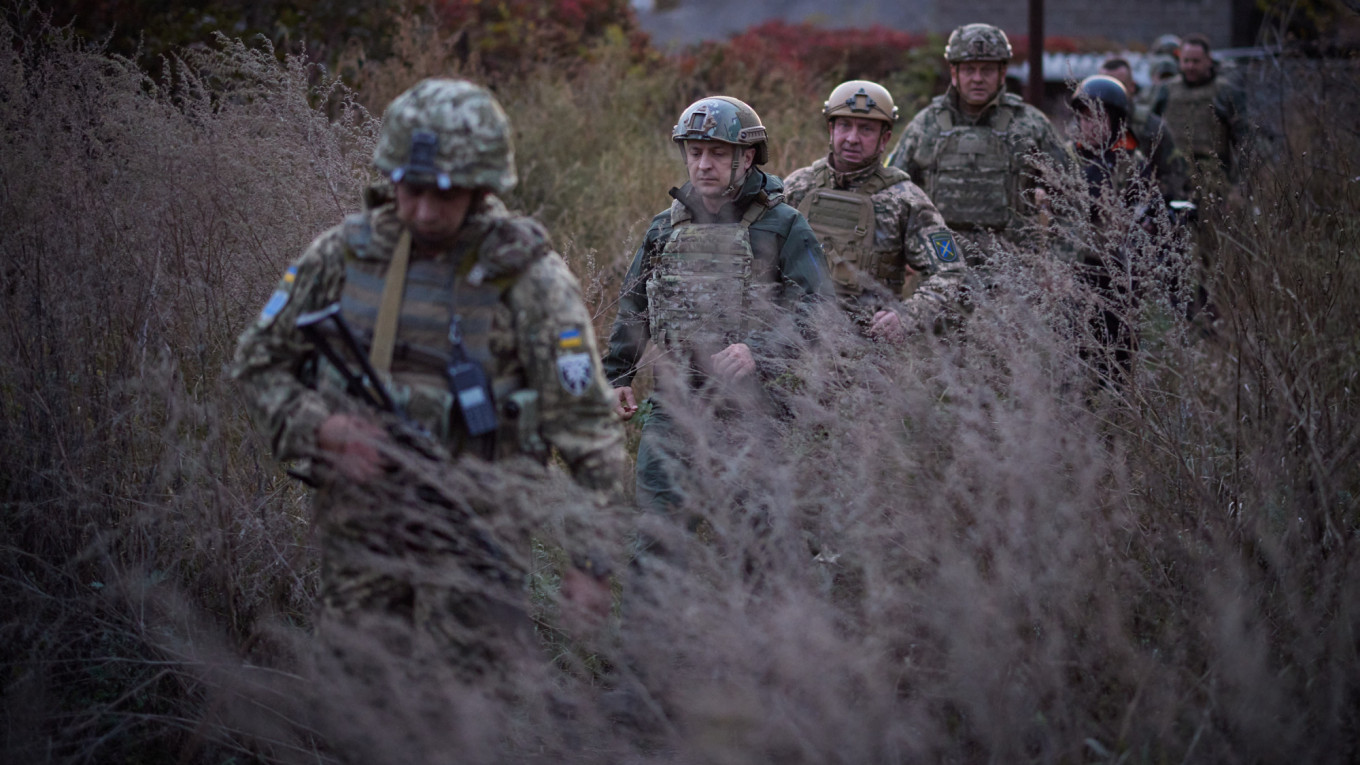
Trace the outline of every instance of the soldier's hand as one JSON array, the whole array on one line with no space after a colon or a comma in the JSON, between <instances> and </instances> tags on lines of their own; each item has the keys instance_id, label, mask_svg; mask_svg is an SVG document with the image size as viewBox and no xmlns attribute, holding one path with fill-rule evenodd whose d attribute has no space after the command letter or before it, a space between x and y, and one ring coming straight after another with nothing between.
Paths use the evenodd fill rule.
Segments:
<instances>
[{"instance_id":1,"label":"soldier's hand","mask_svg":"<svg viewBox=\"0 0 1360 765\"><path fill-rule=\"evenodd\" d=\"M626 421L631 419L638 410L638 406L631 386L622 386L614 389L615 398L613 410L622 420Z\"/></svg>"},{"instance_id":2,"label":"soldier's hand","mask_svg":"<svg viewBox=\"0 0 1360 765\"><path fill-rule=\"evenodd\" d=\"M876 312L867 334L874 339L897 343L902 342L906 336L906 329L897 313L889 310L884 310Z\"/></svg>"},{"instance_id":3,"label":"soldier's hand","mask_svg":"<svg viewBox=\"0 0 1360 765\"><path fill-rule=\"evenodd\" d=\"M384 461L375 444L387 440L387 434L379 425L367 419L352 414L339 413L328 416L316 430L316 445L324 451L331 465L346 478L358 483L365 483L379 476L383 472Z\"/></svg>"},{"instance_id":4,"label":"soldier's hand","mask_svg":"<svg viewBox=\"0 0 1360 765\"><path fill-rule=\"evenodd\" d=\"M732 383L745 378L755 371L756 367L755 361L748 346L744 343L736 343L715 354L710 357L716 377L725 383Z\"/></svg>"}]
</instances>

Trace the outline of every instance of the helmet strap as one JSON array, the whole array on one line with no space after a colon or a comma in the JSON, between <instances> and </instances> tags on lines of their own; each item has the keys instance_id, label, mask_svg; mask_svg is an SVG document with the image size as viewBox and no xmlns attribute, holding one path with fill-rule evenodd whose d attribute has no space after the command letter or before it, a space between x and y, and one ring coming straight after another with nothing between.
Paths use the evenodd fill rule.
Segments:
<instances>
[{"instance_id":1,"label":"helmet strap","mask_svg":"<svg viewBox=\"0 0 1360 765\"><path fill-rule=\"evenodd\" d=\"M737 190L737 174L740 168L742 159L744 156L745 147L740 145L734 145L734 150L729 183L724 193L735 198Z\"/></svg>"}]
</instances>

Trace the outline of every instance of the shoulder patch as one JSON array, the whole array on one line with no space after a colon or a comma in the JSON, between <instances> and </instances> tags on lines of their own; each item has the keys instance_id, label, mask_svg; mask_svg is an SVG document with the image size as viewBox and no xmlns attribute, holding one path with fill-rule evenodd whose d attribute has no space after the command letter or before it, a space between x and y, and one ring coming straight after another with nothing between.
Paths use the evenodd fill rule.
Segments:
<instances>
[{"instance_id":1,"label":"shoulder patch","mask_svg":"<svg viewBox=\"0 0 1360 765\"><path fill-rule=\"evenodd\" d=\"M593 381L595 373L595 360L591 354L585 352L585 331L584 326L566 326L559 332L556 341L556 363L559 383L566 392L573 396L581 396L588 390Z\"/></svg>"},{"instance_id":2,"label":"shoulder patch","mask_svg":"<svg viewBox=\"0 0 1360 765\"><path fill-rule=\"evenodd\" d=\"M287 269L275 291L263 308L256 324L263 329L269 327L280 312L288 303L291 297L291 291L297 275L297 268L294 264Z\"/></svg>"},{"instance_id":3,"label":"shoulder patch","mask_svg":"<svg viewBox=\"0 0 1360 765\"><path fill-rule=\"evenodd\" d=\"M933 253L941 262L951 263L959 260L960 251L952 231L945 230L931 233L927 238L931 244Z\"/></svg>"}]
</instances>

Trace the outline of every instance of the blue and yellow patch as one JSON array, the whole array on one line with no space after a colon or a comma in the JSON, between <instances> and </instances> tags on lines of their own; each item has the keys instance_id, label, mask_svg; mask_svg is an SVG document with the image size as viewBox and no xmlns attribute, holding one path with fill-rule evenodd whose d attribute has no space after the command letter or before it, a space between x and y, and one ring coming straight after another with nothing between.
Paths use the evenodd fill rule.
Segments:
<instances>
[{"instance_id":1,"label":"blue and yellow patch","mask_svg":"<svg viewBox=\"0 0 1360 765\"><path fill-rule=\"evenodd\" d=\"M560 333L558 341L558 346L559 350L569 350L582 348L584 344L584 337L580 328L571 328Z\"/></svg>"},{"instance_id":2,"label":"blue and yellow patch","mask_svg":"<svg viewBox=\"0 0 1360 765\"><path fill-rule=\"evenodd\" d=\"M257 323L262 328L267 328L273 321L279 313L287 304L291 296L291 289L297 278L297 266L290 266L285 273L279 285L262 310Z\"/></svg>"},{"instance_id":3,"label":"blue and yellow patch","mask_svg":"<svg viewBox=\"0 0 1360 765\"><path fill-rule=\"evenodd\" d=\"M950 263L958 261L960 256L960 250L952 231L938 231L927 235L935 255L941 262Z\"/></svg>"}]
</instances>

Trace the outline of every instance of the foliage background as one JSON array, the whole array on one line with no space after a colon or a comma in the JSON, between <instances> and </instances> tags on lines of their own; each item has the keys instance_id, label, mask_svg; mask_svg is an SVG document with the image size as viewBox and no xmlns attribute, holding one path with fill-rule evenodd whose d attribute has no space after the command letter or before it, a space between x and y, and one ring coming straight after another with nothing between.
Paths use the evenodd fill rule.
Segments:
<instances>
[{"instance_id":1,"label":"foliage background","mask_svg":"<svg viewBox=\"0 0 1360 765\"><path fill-rule=\"evenodd\" d=\"M309 650L317 567L306 494L273 463L224 373L238 333L306 242L359 204L380 107L421 75L460 74L489 84L512 114L522 181L510 202L545 221L581 280L603 331L630 255L682 168L667 137L676 114L696 96L719 90L750 100L772 128L772 171L784 174L825 152L819 102L842 77L882 76L907 113L940 87L939 42L865 32L874 45L838 51L818 29L774 26L669 59L647 48L620 3L462 3L405 8L368 4L348 34L344 5L212 7L215 21L144 4L142 58L126 36L81 37L125 7L82 5L74 28L53 28L33 5L7 8L0 47L0 215L7 227L0 245L0 458L0 754L21 762L316 762L363 750L393 760L560 762L1355 761L1360 734L1357 379L1357 151L1352 127L1360 98L1351 62L1275 60L1246 74L1274 129L1246 202L1207 210L1201 241L1217 322L1183 319L1192 257L1179 233L1146 234L1119 200L1104 200L1116 225L1035 230L960 334L920 339L899 351L868 347L832 318L784 379L785 422L740 418L720 431L702 407L680 423L695 436L694 507L706 530L698 539L665 520L593 505L568 485L449 477L447 490L507 508L548 507L531 579L544 663L503 694L404 677L394 656L376 682L327 675ZM603 631L574 630L555 599L558 528L583 521L617 543L640 525L684 554L623 569L620 612ZM1146 288L1146 301L1108 306L1045 246L1115 247ZM1102 386L1088 318L1110 306L1144 330L1135 374ZM1095 203L1073 186L1061 197L1074 207Z\"/></svg>"}]
</instances>

